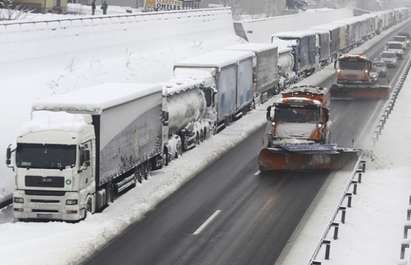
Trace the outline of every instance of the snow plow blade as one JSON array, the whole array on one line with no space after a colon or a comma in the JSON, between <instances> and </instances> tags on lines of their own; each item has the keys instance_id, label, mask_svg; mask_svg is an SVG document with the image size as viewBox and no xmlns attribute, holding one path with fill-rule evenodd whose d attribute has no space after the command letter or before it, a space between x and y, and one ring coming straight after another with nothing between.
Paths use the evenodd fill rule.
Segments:
<instances>
[{"instance_id":1,"label":"snow plow blade","mask_svg":"<svg viewBox=\"0 0 411 265\"><path fill-rule=\"evenodd\" d=\"M391 87L387 86L373 85L342 85L338 84L338 85L334 84L331 88L331 95L332 99L357 99L372 100L385 99L389 97Z\"/></svg>"},{"instance_id":2,"label":"snow plow blade","mask_svg":"<svg viewBox=\"0 0 411 265\"><path fill-rule=\"evenodd\" d=\"M342 169L346 165L358 157L359 150L344 148L340 148L335 145L319 144L286 144L275 147L261 149L258 160L260 171L264 172L268 171L289 172L316 171L329 171Z\"/></svg>"}]
</instances>

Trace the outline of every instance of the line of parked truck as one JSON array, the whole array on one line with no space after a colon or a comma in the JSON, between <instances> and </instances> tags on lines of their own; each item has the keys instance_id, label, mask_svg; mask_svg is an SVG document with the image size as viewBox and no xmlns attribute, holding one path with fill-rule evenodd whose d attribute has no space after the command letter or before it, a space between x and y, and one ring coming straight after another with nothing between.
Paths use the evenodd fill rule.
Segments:
<instances>
[{"instance_id":1,"label":"line of parked truck","mask_svg":"<svg viewBox=\"0 0 411 265\"><path fill-rule=\"evenodd\" d=\"M24 125L16 140L16 146L10 146L7 150L7 165L15 171L16 184L13 196L13 209L16 219L39 219L75 221L86 217L87 212L93 213L104 209L115 197L131 188L148 177L150 170L159 169L184 152L193 148L208 137L220 131L231 122L237 119L293 82L305 72L314 70L303 67L303 55L317 53L318 42L305 41L305 35L300 33L295 40L291 34L275 34L289 44L280 48L274 43L258 44L244 43L177 62L174 66L174 78L163 84L137 84L125 83L103 84L40 100L32 105L32 119ZM407 9L397 9L367 16L366 20L374 22L373 32L367 31L367 39L383 30L408 18ZM352 18L353 24L364 23L362 19ZM329 29L328 35L324 30L324 36L331 36L334 29ZM344 25L344 30L357 27Z\"/></svg>"},{"instance_id":2,"label":"line of parked truck","mask_svg":"<svg viewBox=\"0 0 411 265\"><path fill-rule=\"evenodd\" d=\"M303 31L281 32L277 32L271 36L271 42L277 45L280 51L280 55L290 52L293 58L292 69L281 69L295 79L302 78L311 74L320 67L328 64L338 58L341 54L345 53L361 44L386 29L408 18L409 12L407 8L401 8L392 10L377 12L340 20L329 24L319 25Z\"/></svg>"}]
</instances>

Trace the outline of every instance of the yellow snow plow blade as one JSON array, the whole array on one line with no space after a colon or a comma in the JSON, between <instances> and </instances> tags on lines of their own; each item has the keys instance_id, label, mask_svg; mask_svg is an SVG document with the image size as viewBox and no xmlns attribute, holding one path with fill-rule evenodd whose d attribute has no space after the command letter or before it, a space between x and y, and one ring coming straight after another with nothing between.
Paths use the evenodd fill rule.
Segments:
<instances>
[{"instance_id":1,"label":"yellow snow plow blade","mask_svg":"<svg viewBox=\"0 0 411 265\"><path fill-rule=\"evenodd\" d=\"M359 150L344 148L340 148L335 145L319 144L314 143L310 144L287 144L269 148L265 148L261 150L258 160L260 171L300 172L305 171L329 171L342 169L346 165L358 157Z\"/></svg>"},{"instance_id":2,"label":"yellow snow plow blade","mask_svg":"<svg viewBox=\"0 0 411 265\"><path fill-rule=\"evenodd\" d=\"M388 98L391 90L390 86L376 85L371 84L367 85L361 84L356 85L354 84L334 84L331 88L331 95L332 99L363 99L368 100L366 99L373 100L384 99Z\"/></svg>"}]
</instances>

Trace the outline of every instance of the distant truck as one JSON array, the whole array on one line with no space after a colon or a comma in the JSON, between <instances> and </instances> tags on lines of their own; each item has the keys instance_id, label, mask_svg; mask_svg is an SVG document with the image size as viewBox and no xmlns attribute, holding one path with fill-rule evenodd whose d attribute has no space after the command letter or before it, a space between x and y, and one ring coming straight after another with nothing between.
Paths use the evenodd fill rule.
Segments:
<instances>
[{"instance_id":1,"label":"distant truck","mask_svg":"<svg viewBox=\"0 0 411 265\"><path fill-rule=\"evenodd\" d=\"M318 45L317 36L314 32L304 31L306 32L300 32L297 31L293 32L283 32L277 33L272 36L272 43L275 43L277 38L278 39L288 42L288 46L293 49L294 60L294 70L297 74L302 77L311 75L319 65L319 49Z\"/></svg>"},{"instance_id":2,"label":"distant truck","mask_svg":"<svg viewBox=\"0 0 411 265\"><path fill-rule=\"evenodd\" d=\"M402 59L404 57L406 46L405 46L406 44L402 42L396 41L388 41L386 45L386 50L392 52L396 53L397 57L400 59Z\"/></svg>"},{"instance_id":3,"label":"distant truck","mask_svg":"<svg viewBox=\"0 0 411 265\"><path fill-rule=\"evenodd\" d=\"M372 62L366 56L351 54L347 54L339 57L334 66L336 70L336 83L331 88L331 94L333 98L342 99L377 99L386 98L389 93L389 87L380 85L377 84L378 78L378 73L373 68Z\"/></svg>"},{"instance_id":4,"label":"distant truck","mask_svg":"<svg viewBox=\"0 0 411 265\"><path fill-rule=\"evenodd\" d=\"M395 41L403 43L403 44L406 49L410 48L410 40L407 36L401 35L397 35L392 38L393 41Z\"/></svg>"},{"instance_id":5,"label":"distant truck","mask_svg":"<svg viewBox=\"0 0 411 265\"><path fill-rule=\"evenodd\" d=\"M7 148L7 164L15 170L15 191L13 195L13 210L16 219L41 219L75 221L85 218L87 214L102 210L115 197L146 177L150 170L162 167L164 139L162 126L166 119L162 109L162 87L158 85L141 85L122 83L96 86L62 95L53 96L35 103L32 108L32 119L23 128L17 139L16 149ZM14 160L11 153L15 153Z\"/></svg>"},{"instance_id":6,"label":"distant truck","mask_svg":"<svg viewBox=\"0 0 411 265\"><path fill-rule=\"evenodd\" d=\"M397 52L389 51L383 51L380 56L381 60L386 63L387 67L392 68L397 67L398 63L398 57L396 53Z\"/></svg>"},{"instance_id":7,"label":"distant truck","mask_svg":"<svg viewBox=\"0 0 411 265\"><path fill-rule=\"evenodd\" d=\"M208 53L176 63L174 66L174 75L179 76L185 75L188 76L194 72L202 71L210 74L214 79L216 86L214 101L216 112L216 127L218 131L225 127L231 121L237 119L254 107L253 70L253 61L254 55L252 52L227 50L221 50Z\"/></svg>"},{"instance_id":8,"label":"distant truck","mask_svg":"<svg viewBox=\"0 0 411 265\"><path fill-rule=\"evenodd\" d=\"M262 103L266 101L275 94L279 93L279 77L278 60L279 54L277 45L262 43L247 43L243 44L239 44L226 49L233 50L253 52L255 55L253 75L255 99L256 103Z\"/></svg>"}]
</instances>

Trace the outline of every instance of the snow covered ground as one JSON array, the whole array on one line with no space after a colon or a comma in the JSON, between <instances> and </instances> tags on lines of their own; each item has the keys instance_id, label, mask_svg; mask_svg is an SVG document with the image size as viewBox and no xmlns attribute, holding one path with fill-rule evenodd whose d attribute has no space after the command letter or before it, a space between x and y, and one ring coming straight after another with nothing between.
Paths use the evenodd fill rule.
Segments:
<instances>
[{"instance_id":1,"label":"snow covered ground","mask_svg":"<svg viewBox=\"0 0 411 265\"><path fill-rule=\"evenodd\" d=\"M29 120L31 103L36 99L53 94L57 94L106 82L160 82L168 80L172 75L172 66L175 61L241 42L234 32L231 11L227 9L215 9L213 10L197 10L178 13L158 14L146 14L120 18L88 19L47 23L37 23L0 27L0 48L2 56L0 58L0 79L5 92L0 102L0 113L7 114L7 119L3 118L0 127L2 134L0 141L0 162L5 160L5 150L8 144L14 142L19 128L23 122ZM0 198L12 191L13 178L12 173L3 162L0 165Z\"/></svg>"},{"instance_id":2,"label":"snow covered ground","mask_svg":"<svg viewBox=\"0 0 411 265\"><path fill-rule=\"evenodd\" d=\"M330 23L330 22L353 16L352 9L342 8L344 9L310 9L304 12L301 12L296 14L257 19L245 20L241 21L248 37L249 41L254 42L270 42L271 35L276 32L290 31L307 29L314 26L322 24Z\"/></svg>"}]
</instances>

